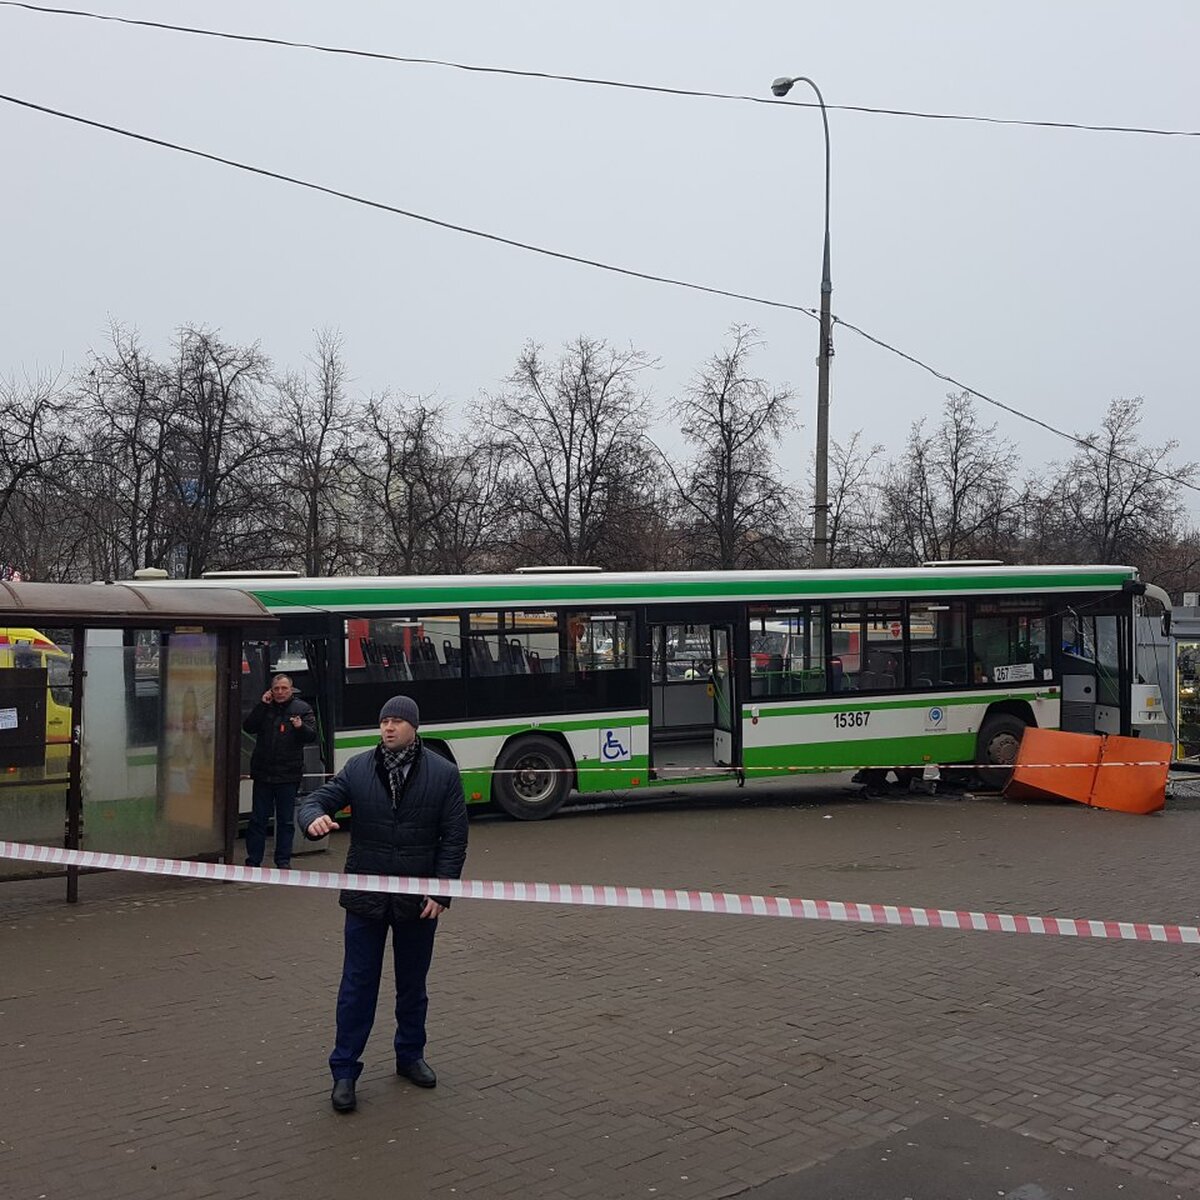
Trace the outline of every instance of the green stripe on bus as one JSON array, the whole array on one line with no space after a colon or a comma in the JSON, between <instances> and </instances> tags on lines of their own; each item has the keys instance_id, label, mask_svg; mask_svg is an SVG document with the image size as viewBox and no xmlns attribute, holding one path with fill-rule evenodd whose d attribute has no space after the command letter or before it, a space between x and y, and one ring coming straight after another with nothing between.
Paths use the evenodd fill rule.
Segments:
<instances>
[{"instance_id":1,"label":"green stripe on bus","mask_svg":"<svg viewBox=\"0 0 1200 1200\"><path fill-rule=\"evenodd\" d=\"M758 778L770 768L784 774L789 770L847 769L868 766L909 766L920 769L926 762L950 763L974 761L976 735L967 732L919 736L871 739L866 738L801 745L788 745L747 748L744 758L746 768L755 769L753 777Z\"/></svg>"},{"instance_id":2,"label":"green stripe on bus","mask_svg":"<svg viewBox=\"0 0 1200 1200\"><path fill-rule=\"evenodd\" d=\"M1019 575L970 575L958 572L902 575L865 578L849 573L845 578L814 578L791 576L778 579L606 580L588 577L586 582L478 584L469 586L432 584L346 587L344 583L309 588L251 589L253 594L270 609L315 607L352 609L386 605L407 607L436 604L471 606L529 601L548 602L622 601L739 600L750 598L893 595L1036 591L1115 589L1132 576L1130 572L1102 571L1065 574L1032 570Z\"/></svg>"},{"instance_id":3,"label":"green stripe on bus","mask_svg":"<svg viewBox=\"0 0 1200 1200\"><path fill-rule=\"evenodd\" d=\"M954 696L934 695L908 696L904 699L888 700L859 700L849 699L809 704L798 704L767 708L759 705L758 719L826 714L846 711L919 710L934 707L973 705L987 706L1002 701L1033 701L1059 698L1058 694L998 691L994 693ZM753 719L752 706L743 703L743 720Z\"/></svg>"},{"instance_id":4,"label":"green stripe on bus","mask_svg":"<svg viewBox=\"0 0 1200 1200\"><path fill-rule=\"evenodd\" d=\"M491 772L485 769L473 768L460 770L467 804L487 804L490 800Z\"/></svg>"},{"instance_id":5,"label":"green stripe on bus","mask_svg":"<svg viewBox=\"0 0 1200 1200\"><path fill-rule=\"evenodd\" d=\"M703 784L727 782L738 779L738 772L731 768L718 767L714 765L712 769L701 772L691 772L680 775L670 775L650 780L648 786L654 788L687 786L691 787ZM663 770L669 771L670 767Z\"/></svg>"},{"instance_id":6,"label":"green stripe on bus","mask_svg":"<svg viewBox=\"0 0 1200 1200\"><path fill-rule=\"evenodd\" d=\"M635 755L621 762L606 764L590 761L578 764L577 789L578 793L592 793L639 788L647 783L649 761L647 755Z\"/></svg>"}]
</instances>

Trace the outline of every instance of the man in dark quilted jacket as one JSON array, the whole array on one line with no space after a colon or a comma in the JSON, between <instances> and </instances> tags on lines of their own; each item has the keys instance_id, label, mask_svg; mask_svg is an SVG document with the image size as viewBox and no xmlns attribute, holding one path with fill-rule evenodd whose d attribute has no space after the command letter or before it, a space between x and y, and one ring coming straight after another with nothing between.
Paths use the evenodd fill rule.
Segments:
<instances>
[{"instance_id":1,"label":"man in dark quilted jacket","mask_svg":"<svg viewBox=\"0 0 1200 1200\"><path fill-rule=\"evenodd\" d=\"M394 696L380 709L380 744L350 760L335 777L303 800L298 822L307 837L315 840L340 827L332 817L347 806L352 810L351 843L346 862L347 873L459 879L466 855L468 824L462 783L457 767L439 754L425 751L417 732L420 722L418 705L408 696ZM420 1087L434 1088L437 1076L424 1060L428 999L426 987L438 917L449 907L450 898L342 890L339 903L345 909L344 962L337 1003L336 1040L329 1062L334 1084L330 1102L337 1112L351 1112L356 1106L355 1088L375 1014L387 937L391 931L396 989L395 1061L397 1073Z\"/></svg>"},{"instance_id":2,"label":"man in dark quilted jacket","mask_svg":"<svg viewBox=\"0 0 1200 1200\"><path fill-rule=\"evenodd\" d=\"M243 730L257 737L250 765L250 773L253 781L252 810L246 834L246 866L261 866L265 850L268 823L274 816L275 826L274 862L281 869L290 867L296 816L295 801L304 772L304 746L317 740L317 726L312 708L295 694L292 677L283 673L274 675L270 687L243 721Z\"/></svg>"}]
</instances>

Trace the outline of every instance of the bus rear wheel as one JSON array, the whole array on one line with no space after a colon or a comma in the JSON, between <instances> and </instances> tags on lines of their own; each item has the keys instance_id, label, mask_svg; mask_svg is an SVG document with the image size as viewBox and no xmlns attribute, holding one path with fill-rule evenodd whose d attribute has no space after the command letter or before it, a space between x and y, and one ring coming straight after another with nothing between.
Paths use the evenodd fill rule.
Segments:
<instances>
[{"instance_id":1,"label":"bus rear wheel","mask_svg":"<svg viewBox=\"0 0 1200 1200\"><path fill-rule=\"evenodd\" d=\"M986 787L996 790L1002 789L1011 777L1012 771L1027 724L1022 718L1011 713L993 713L985 719L980 729L977 740L976 774Z\"/></svg>"},{"instance_id":2,"label":"bus rear wheel","mask_svg":"<svg viewBox=\"0 0 1200 1200\"><path fill-rule=\"evenodd\" d=\"M534 734L519 738L509 743L498 757L492 791L495 800L506 813L519 820L536 820L551 816L560 808L570 791L575 765L560 743L549 737Z\"/></svg>"}]
</instances>

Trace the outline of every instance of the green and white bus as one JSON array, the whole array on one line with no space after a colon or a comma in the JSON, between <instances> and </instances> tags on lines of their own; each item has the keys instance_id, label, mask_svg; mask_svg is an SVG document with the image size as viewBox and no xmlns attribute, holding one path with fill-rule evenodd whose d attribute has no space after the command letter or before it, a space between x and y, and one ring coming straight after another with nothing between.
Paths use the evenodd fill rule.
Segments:
<instances>
[{"instance_id":1,"label":"green and white bus","mask_svg":"<svg viewBox=\"0 0 1200 1200\"><path fill-rule=\"evenodd\" d=\"M1129 734L1162 718L1157 689L1134 679L1133 616L1147 593L1161 604L1167 597L1126 566L1016 566L935 564L917 568L798 571L623 573L542 570L511 575L325 578L210 577L206 582L248 590L280 619L278 637L245 645L243 696L251 704L275 671L286 670L317 711L323 742L313 773L334 770L377 739L376 716L386 698L403 691L419 702L425 743L459 764L470 802L496 805L518 819L549 817L571 796L720 779L752 780L798 772L892 769L901 780L932 765L973 764L989 783L1002 784L1026 726Z\"/></svg>"}]
</instances>

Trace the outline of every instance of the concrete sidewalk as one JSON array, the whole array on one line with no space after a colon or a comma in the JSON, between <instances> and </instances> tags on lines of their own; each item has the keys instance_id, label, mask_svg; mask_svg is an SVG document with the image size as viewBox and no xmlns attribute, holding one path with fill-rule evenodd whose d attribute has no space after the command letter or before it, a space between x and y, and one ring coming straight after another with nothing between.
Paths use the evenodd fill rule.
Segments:
<instances>
[{"instance_id":1,"label":"concrete sidewalk","mask_svg":"<svg viewBox=\"0 0 1200 1200\"><path fill-rule=\"evenodd\" d=\"M79 906L62 904L62 880L0 885L0 1039L8 1076L0 1106L0 1193L7 1198L396 1197L842 1197L1066 1197L1111 1195L1147 1199L1200 1194L1200 948L715 916L458 901L442 925L431 983L430 1058L442 1082L422 1092L391 1074L387 984L353 1116L331 1113L326 1065L340 957L340 911L329 891L109 876L84 876ZM467 873L476 878L629 883L1014 912L1198 923L1193 874L1200 810L1186 804L1154 817L931 798L865 803L846 793L782 785L741 792L713 787L642 811L586 811L535 824L475 821ZM299 865L336 869L347 839L336 835L331 851Z\"/></svg>"}]
</instances>

